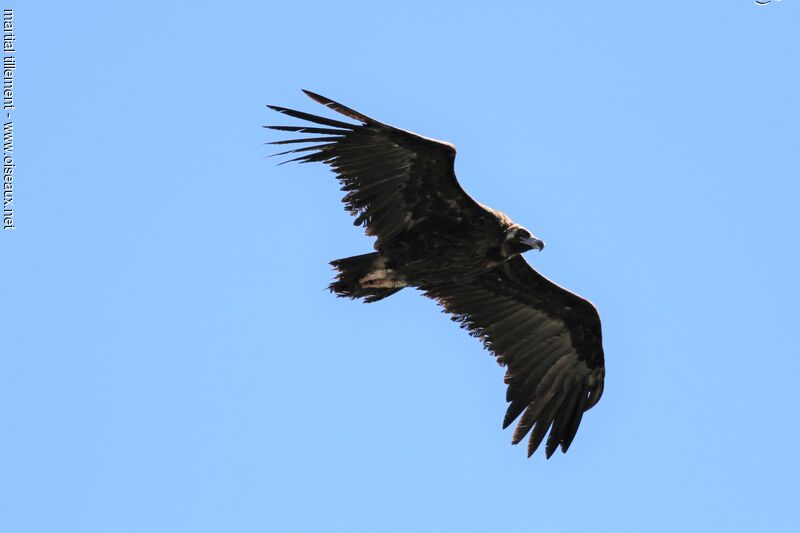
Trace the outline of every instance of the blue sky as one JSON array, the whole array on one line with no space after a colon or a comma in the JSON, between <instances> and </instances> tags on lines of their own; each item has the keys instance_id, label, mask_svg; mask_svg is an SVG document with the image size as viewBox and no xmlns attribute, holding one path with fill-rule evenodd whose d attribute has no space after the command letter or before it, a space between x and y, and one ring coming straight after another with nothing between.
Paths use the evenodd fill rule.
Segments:
<instances>
[{"instance_id":1,"label":"blue sky","mask_svg":"<svg viewBox=\"0 0 800 533\"><path fill-rule=\"evenodd\" d=\"M750 2L541 2L491 8L455 2L154 3L14 2L17 38L15 231L0 234L3 289L0 388L0 530L9 532L518 531L794 531L799 473L796 379L800 370L797 338L799 153L799 3L787 0L760 7ZM603 400L587 414L568 454L528 460L501 425L505 407L502 371L485 350L417 293L408 290L372 306L334 298L324 289L332 276L327 261L371 250L371 243L344 213L334 176L322 165L276 165L263 142L282 138L260 125L286 122L265 103L325 112L299 90L312 89L389 123L458 145L457 176L472 195L532 229L548 243L544 252L527 257L543 274L594 301L603 319L607 377Z\"/></svg>"}]
</instances>

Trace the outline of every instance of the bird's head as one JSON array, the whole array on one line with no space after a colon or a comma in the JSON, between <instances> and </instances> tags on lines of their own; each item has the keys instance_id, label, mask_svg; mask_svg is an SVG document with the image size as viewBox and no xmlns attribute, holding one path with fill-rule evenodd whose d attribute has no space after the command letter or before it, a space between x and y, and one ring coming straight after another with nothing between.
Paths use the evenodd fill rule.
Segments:
<instances>
[{"instance_id":1,"label":"bird's head","mask_svg":"<svg viewBox=\"0 0 800 533\"><path fill-rule=\"evenodd\" d=\"M540 251L544 248L544 242L532 235L530 231L523 227L518 225L512 225L506 232L504 241L502 245L502 249L504 257L510 257L514 255L523 253L533 249Z\"/></svg>"}]
</instances>

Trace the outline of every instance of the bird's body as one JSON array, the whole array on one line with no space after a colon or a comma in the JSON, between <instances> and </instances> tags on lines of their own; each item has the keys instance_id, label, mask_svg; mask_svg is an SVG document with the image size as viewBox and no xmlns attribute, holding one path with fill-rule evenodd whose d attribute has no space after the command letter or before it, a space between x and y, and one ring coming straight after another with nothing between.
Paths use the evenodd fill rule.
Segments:
<instances>
[{"instance_id":1,"label":"bird's body","mask_svg":"<svg viewBox=\"0 0 800 533\"><path fill-rule=\"evenodd\" d=\"M481 213L467 220L455 220L444 212L442 216L434 216L382 242L376 242L376 249L382 258L386 258L388 267L394 269L412 286L421 286L451 281L455 279L471 279L497 266L503 259L499 252L511 223L505 216ZM471 242L471 246L464 246L465 241Z\"/></svg>"},{"instance_id":2,"label":"bird's body","mask_svg":"<svg viewBox=\"0 0 800 533\"><path fill-rule=\"evenodd\" d=\"M270 105L275 110L316 124L312 126L271 126L275 129L323 136L277 142L273 144L319 143L282 153L305 153L292 161L328 163L341 181L345 206L375 239L374 252L331 262L339 273L329 288L338 295L373 302L412 286L439 303L496 355L500 364L509 366L506 375L508 408L504 428L522 414L512 441L516 444L532 429L528 450L532 455L550 429L546 450L548 458L560 444L564 452L569 447L584 413L601 398L605 373L599 316L591 303L556 285L533 270L520 255L529 249L541 249L545 244L505 215L473 200L458 184L453 168L456 152L454 146L388 126L319 95L306 91L311 98L357 121L357 125Z\"/></svg>"}]
</instances>

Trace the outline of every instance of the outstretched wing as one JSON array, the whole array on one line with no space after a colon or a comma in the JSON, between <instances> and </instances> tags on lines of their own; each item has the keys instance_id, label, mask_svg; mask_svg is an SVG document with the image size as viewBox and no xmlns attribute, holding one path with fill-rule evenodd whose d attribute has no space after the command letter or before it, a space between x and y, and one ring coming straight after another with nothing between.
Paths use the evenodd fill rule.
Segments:
<instances>
[{"instance_id":1,"label":"outstretched wing","mask_svg":"<svg viewBox=\"0 0 800 533\"><path fill-rule=\"evenodd\" d=\"M480 338L488 349L495 354L499 363L507 367L506 377L508 409L503 424L504 429L522 414L513 436L513 444L517 444L533 429L528 445L528 456L532 455L550 429L546 445L546 457L550 457L559 445L566 452L576 433L584 412L594 406L601 397L605 374L600 320L596 310L590 302L554 284L531 268L521 256L517 256L465 285L455 282L422 288L427 296L436 300L473 335Z\"/></svg>"},{"instance_id":2,"label":"outstretched wing","mask_svg":"<svg viewBox=\"0 0 800 533\"><path fill-rule=\"evenodd\" d=\"M351 124L277 106L268 106L275 111L322 126L267 126L272 129L317 135L313 137L273 142L269 144L315 143L310 146L293 149L275 155L306 153L288 161L309 162L323 162L331 166L336 173L345 193L343 200L348 211L356 217L354 225L364 225L368 234L385 240L433 215L450 218L455 222L485 208L473 200L458 184L453 167L456 151L452 145L424 137L384 124L329 99L309 91L304 91L310 98L360 123Z\"/></svg>"}]
</instances>

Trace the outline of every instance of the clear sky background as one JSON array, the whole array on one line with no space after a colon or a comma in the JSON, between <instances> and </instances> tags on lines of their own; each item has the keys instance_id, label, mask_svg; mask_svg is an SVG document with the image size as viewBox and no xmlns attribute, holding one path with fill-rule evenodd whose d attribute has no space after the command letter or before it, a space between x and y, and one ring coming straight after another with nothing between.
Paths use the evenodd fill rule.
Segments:
<instances>
[{"instance_id":1,"label":"clear sky background","mask_svg":"<svg viewBox=\"0 0 800 533\"><path fill-rule=\"evenodd\" d=\"M541 2L491 7L461 2L202 2L162 3L14 2L17 38L15 231L0 233L2 368L0 372L0 532L182 532L795 531L798 496L798 268L800 3L789 0L764 5L728 0L711 2ZM412 289L372 306L332 297L324 288L333 276L327 261L372 250L370 241L343 211L336 181L324 165L277 165L264 142L283 137L260 126L292 122L264 108L271 103L325 114L300 88L322 93L388 123L457 144L457 176L472 195L532 229L548 243L545 251L527 257L545 275L595 302L603 320L608 375L603 399L586 417L568 454L528 459L500 426L505 409L503 371L477 342Z\"/></svg>"}]
</instances>

